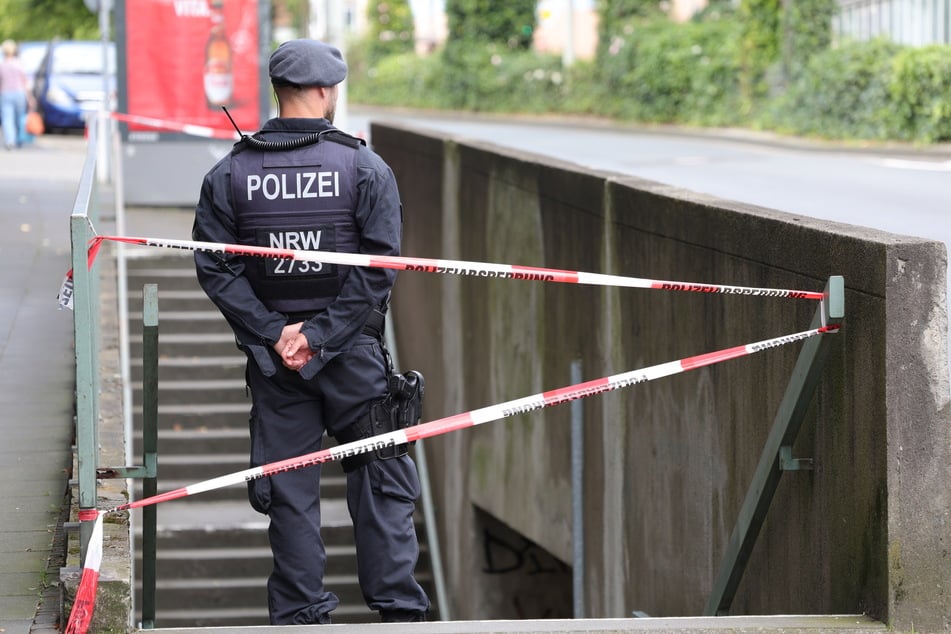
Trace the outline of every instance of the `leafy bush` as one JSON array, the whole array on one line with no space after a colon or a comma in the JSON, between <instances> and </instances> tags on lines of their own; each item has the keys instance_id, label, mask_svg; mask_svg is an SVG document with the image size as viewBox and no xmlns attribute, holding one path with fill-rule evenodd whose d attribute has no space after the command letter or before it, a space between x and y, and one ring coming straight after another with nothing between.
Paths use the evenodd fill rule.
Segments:
<instances>
[{"instance_id":1,"label":"leafy bush","mask_svg":"<svg viewBox=\"0 0 951 634\"><path fill-rule=\"evenodd\" d=\"M796 79L814 54L827 50L831 42L832 30L832 19L838 9L837 0L799 0L785 6L780 15L780 30L782 34L782 53L784 72L787 78Z\"/></svg>"},{"instance_id":2,"label":"leafy bush","mask_svg":"<svg viewBox=\"0 0 951 634\"><path fill-rule=\"evenodd\" d=\"M458 66L448 66L440 55L421 57L410 55L391 56L369 67L359 76L351 73L350 94L354 101L378 105L463 109L474 111L542 113L553 111L564 94L564 80L559 57L509 50L506 46L486 45L463 47L464 58L456 64L465 69L463 78L450 69Z\"/></svg>"},{"instance_id":3,"label":"leafy bush","mask_svg":"<svg viewBox=\"0 0 951 634\"><path fill-rule=\"evenodd\" d=\"M865 42L850 42L814 56L785 95L776 100L765 122L768 126L792 133L844 139L901 140L932 142L951 139L951 47L938 45L921 48L904 47L882 40Z\"/></svg>"},{"instance_id":4,"label":"leafy bush","mask_svg":"<svg viewBox=\"0 0 951 634\"><path fill-rule=\"evenodd\" d=\"M619 37L632 22L641 19L651 17L659 17L663 15L658 0L597 0L598 26L598 46L597 57L602 59L615 37Z\"/></svg>"},{"instance_id":5,"label":"leafy bush","mask_svg":"<svg viewBox=\"0 0 951 634\"><path fill-rule=\"evenodd\" d=\"M746 109L751 110L756 101L763 98L767 93L766 75L769 68L779 57L779 0L740 0L738 14L741 27L740 40L740 52L741 68L740 83Z\"/></svg>"},{"instance_id":6,"label":"leafy bush","mask_svg":"<svg viewBox=\"0 0 951 634\"><path fill-rule=\"evenodd\" d=\"M850 42L823 51L815 39L799 40L800 49L810 49L808 61L800 64L787 87L776 81L776 91L758 97L752 107L742 89L742 26L725 4L686 24L675 24L665 19L636 17L614 22L615 34L596 60L577 62L571 69L562 69L559 57L511 48L507 43L460 43L424 58L409 53L372 61L358 46L350 52L352 100L369 104L498 112L583 114L637 121L713 126L740 125L825 138L930 142L951 140L951 45L910 48L884 41Z\"/></svg>"},{"instance_id":7,"label":"leafy bush","mask_svg":"<svg viewBox=\"0 0 951 634\"><path fill-rule=\"evenodd\" d=\"M834 138L887 139L894 125L889 96L893 60L899 49L897 45L881 40L867 42L851 42L815 55L806 66L802 74L777 101L768 121L771 126L784 128L793 133Z\"/></svg>"},{"instance_id":8,"label":"leafy bush","mask_svg":"<svg viewBox=\"0 0 951 634\"><path fill-rule=\"evenodd\" d=\"M614 40L600 60L599 83L603 97L595 114L654 122L684 122L717 125L734 122L737 112L739 76L736 23L731 21L715 21L678 24L663 19L632 23Z\"/></svg>"},{"instance_id":9,"label":"leafy bush","mask_svg":"<svg viewBox=\"0 0 951 634\"><path fill-rule=\"evenodd\" d=\"M892 109L899 138L928 142L951 140L951 46L930 46L922 48L906 48L897 53L893 61L891 79L888 87L893 105Z\"/></svg>"},{"instance_id":10,"label":"leafy bush","mask_svg":"<svg viewBox=\"0 0 951 634\"><path fill-rule=\"evenodd\" d=\"M541 113L557 110L564 80L560 60L557 56L512 50L502 45L466 46L463 64L447 67L446 85L450 87L447 97L460 107L475 111ZM467 83L465 91L458 89L463 80ZM455 69L463 68L464 77L460 77Z\"/></svg>"},{"instance_id":11,"label":"leafy bush","mask_svg":"<svg viewBox=\"0 0 951 634\"><path fill-rule=\"evenodd\" d=\"M448 108L454 106L444 98L442 65L435 56L421 57L411 53L386 57L373 63L367 64L351 55L349 60L351 68L348 87L350 99L359 103L377 105L426 108Z\"/></svg>"}]
</instances>

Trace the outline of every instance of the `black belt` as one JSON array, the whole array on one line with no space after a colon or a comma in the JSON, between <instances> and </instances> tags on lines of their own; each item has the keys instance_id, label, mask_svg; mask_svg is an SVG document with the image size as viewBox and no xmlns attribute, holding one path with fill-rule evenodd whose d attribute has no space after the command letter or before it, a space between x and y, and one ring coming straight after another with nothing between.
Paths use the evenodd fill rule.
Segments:
<instances>
[{"instance_id":1,"label":"black belt","mask_svg":"<svg viewBox=\"0 0 951 634\"><path fill-rule=\"evenodd\" d=\"M385 311L377 307L373 309L362 331L363 333L373 337L382 342L385 330ZM307 321L315 316L318 313L287 313L288 323L295 323Z\"/></svg>"}]
</instances>

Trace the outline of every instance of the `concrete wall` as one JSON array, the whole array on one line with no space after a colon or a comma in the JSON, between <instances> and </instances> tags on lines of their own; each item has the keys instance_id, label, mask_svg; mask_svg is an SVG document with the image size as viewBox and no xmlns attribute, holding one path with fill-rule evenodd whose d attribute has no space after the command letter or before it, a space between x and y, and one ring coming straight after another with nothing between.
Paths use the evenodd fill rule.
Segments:
<instances>
[{"instance_id":1,"label":"concrete wall","mask_svg":"<svg viewBox=\"0 0 951 634\"><path fill-rule=\"evenodd\" d=\"M651 182L587 170L526 154L391 126L373 126L374 147L392 166L400 183L405 219L404 255L532 265L658 279L820 290L831 274L846 280L846 324L835 343L793 454L815 460L815 470L785 473L732 605L733 614L868 613L899 628L922 632L951 630L951 436L947 350L946 253L942 243L805 218L690 193ZM792 345L584 400L585 613L590 617L627 617L636 609L653 616L689 616L703 613L719 563L800 348ZM712 295L400 273L394 305L401 365L422 371L427 379L424 421L570 384L569 364L580 359L585 380L804 330L817 308L813 301ZM570 407L561 406L424 441L431 470L454 619L521 618L570 614L563 601L553 609L536 595L547 584L563 597L565 570L538 564L533 548L571 565ZM525 539L508 545L512 565L498 566L490 548L501 541L481 516L486 515ZM505 582L513 574L524 583Z\"/></svg>"}]
</instances>

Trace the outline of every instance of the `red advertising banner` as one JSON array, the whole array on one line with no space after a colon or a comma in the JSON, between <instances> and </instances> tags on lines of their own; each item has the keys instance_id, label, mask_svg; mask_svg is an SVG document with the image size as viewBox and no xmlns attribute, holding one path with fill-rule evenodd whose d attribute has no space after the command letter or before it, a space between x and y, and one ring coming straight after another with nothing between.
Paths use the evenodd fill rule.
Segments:
<instances>
[{"instance_id":1,"label":"red advertising banner","mask_svg":"<svg viewBox=\"0 0 951 634\"><path fill-rule=\"evenodd\" d=\"M242 131L255 131L261 124L259 1L255 0L127 0L125 7L127 114L185 124L233 130L221 106L226 107ZM130 130L155 130L131 122Z\"/></svg>"}]
</instances>

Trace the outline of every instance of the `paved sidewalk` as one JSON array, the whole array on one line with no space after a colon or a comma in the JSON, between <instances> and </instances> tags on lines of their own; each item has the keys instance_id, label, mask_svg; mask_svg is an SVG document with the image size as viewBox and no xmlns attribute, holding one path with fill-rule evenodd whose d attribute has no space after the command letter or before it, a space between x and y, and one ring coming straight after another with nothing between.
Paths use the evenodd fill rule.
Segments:
<instances>
[{"instance_id":1,"label":"paved sidewalk","mask_svg":"<svg viewBox=\"0 0 951 634\"><path fill-rule=\"evenodd\" d=\"M3 511L0 527L0 634L49 634L60 631L59 569L64 563L61 559L63 532L56 529L62 522L73 457L75 365L71 311L59 310L56 297L70 264L69 218L74 205L89 143L81 135L47 135L18 151L0 152L0 400L0 501ZM189 239L192 211L177 209L131 209L126 212L127 234ZM110 188L99 197L103 213L98 231L114 231Z\"/></svg>"},{"instance_id":2,"label":"paved sidewalk","mask_svg":"<svg viewBox=\"0 0 951 634\"><path fill-rule=\"evenodd\" d=\"M3 510L0 528L0 633L59 632L55 594L43 596L46 586L58 582L59 561L50 561L72 461L74 370L72 313L58 310L56 296L70 263L69 221L85 156L86 142L81 136L48 136L19 150L0 152L0 412L0 502Z\"/></svg>"}]
</instances>

